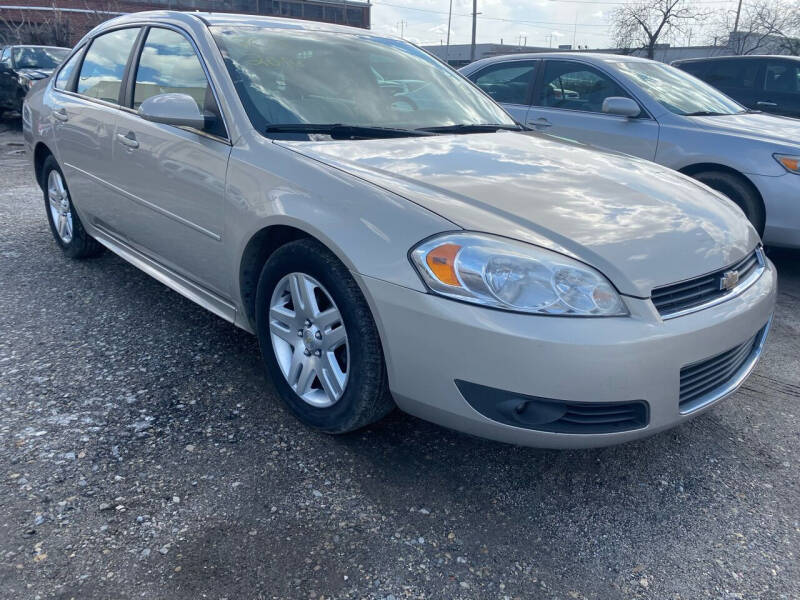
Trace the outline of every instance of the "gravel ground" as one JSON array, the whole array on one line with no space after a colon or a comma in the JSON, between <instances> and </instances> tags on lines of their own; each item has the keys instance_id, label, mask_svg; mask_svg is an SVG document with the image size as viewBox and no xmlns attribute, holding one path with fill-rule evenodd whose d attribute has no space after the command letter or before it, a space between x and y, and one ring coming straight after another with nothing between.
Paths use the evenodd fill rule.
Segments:
<instances>
[{"instance_id":1,"label":"gravel ground","mask_svg":"<svg viewBox=\"0 0 800 600\"><path fill-rule=\"evenodd\" d=\"M603 599L800 598L800 423L800 253L773 253L781 274L780 303L764 359L742 390L712 411L675 430L644 441L606 449L558 452L512 447L461 435L398 413L358 434L333 438L304 429L280 405L260 366L255 339L199 308L111 254L82 263L65 259L50 238L40 193L32 182L16 123L0 121L0 582L1 598L114 598L215 599L286 598Z\"/></svg>"}]
</instances>

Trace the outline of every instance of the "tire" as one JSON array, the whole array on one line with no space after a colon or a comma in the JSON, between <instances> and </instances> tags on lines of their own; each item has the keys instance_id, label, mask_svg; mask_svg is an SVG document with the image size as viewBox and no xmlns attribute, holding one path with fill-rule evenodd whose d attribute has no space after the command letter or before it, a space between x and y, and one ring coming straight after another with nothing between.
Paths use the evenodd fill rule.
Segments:
<instances>
[{"instance_id":1,"label":"tire","mask_svg":"<svg viewBox=\"0 0 800 600\"><path fill-rule=\"evenodd\" d=\"M44 195L44 201L47 218L53 237L66 256L75 259L82 259L99 255L103 251L103 247L86 232L75 210L62 172L53 156L48 156L45 160L42 168L41 183Z\"/></svg>"},{"instance_id":2,"label":"tire","mask_svg":"<svg viewBox=\"0 0 800 600\"><path fill-rule=\"evenodd\" d=\"M765 224L765 211L764 206L757 193L749 182L736 175L718 171L705 171L694 174L693 177L726 196L739 206L760 236L763 236Z\"/></svg>"},{"instance_id":3,"label":"tire","mask_svg":"<svg viewBox=\"0 0 800 600\"><path fill-rule=\"evenodd\" d=\"M288 243L274 252L262 269L257 288L256 303L256 320L259 345L268 372L281 398L295 416L307 426L326 433L339 434L356 430L379 420L392 411L395 405L389 391L387 371L378 332L367 303L349 271L325 246L313 239L302 239ZM346 373L344 383L336 383L334 374ZM302 303L319 308L317 316L308 317L316 308L303 308Z\"/></svg>"}]
</instances>

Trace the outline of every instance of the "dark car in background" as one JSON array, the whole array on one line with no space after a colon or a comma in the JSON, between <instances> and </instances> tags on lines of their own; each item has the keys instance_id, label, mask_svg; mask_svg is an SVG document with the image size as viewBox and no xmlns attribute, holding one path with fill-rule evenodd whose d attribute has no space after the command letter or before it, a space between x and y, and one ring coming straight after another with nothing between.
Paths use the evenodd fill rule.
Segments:
<instances>
[{"instance_id":1,"label":"dark car in background","mask_svg":"<svg viewBox=\"0 0 800 600\"><path fill-rule=\"evenodd\" d=\"M675 61L671 64L707 82L748 108L785 116L800 118L800 57L784 56L742 56L689 59Z\"/></svg>"},{"instance_id":2,"label":"dark car in background","mask_svg":"<svg viewBox=\"0 0 800 600\"><path fill-rule=\"evenodd\" d=\"M4 111L21 111L23 99L34 82L47 77L57 68L70 52L70 48L28 45L14 45L4 47L0 52L0 114Z\"/></svg>"}]
</instances>

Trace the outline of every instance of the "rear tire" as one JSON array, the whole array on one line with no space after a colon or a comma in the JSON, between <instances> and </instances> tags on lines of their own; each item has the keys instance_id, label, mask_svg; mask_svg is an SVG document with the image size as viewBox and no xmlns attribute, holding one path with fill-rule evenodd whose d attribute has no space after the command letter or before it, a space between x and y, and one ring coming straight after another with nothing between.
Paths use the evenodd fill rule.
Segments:
<instances>
[{"instance_id":1,"label":"rear tire","mask_svg":"<svg viewBox=\"0 0 800 600\"><path fill-rule=\"evenodd\" d=\"M305 425L326 433L339 434L355 430L377 421L392 411L395 405L389 391L387 371L378 332L367 302L349 271L324 245L313 239L302 239L288 243L274 252L262 269L257 288L256 307L257 334L263 359L276 389L292 413Z\"/></svg>"},{"instance_id":2,"label":"rear tire","mask_svg":"<svg viewBox=\"0 0 800 600\"><path fill-rule=\"evenodd\" d=\"M54 239L66 256L75 259L80 259L98 256L104 248L86 232L79 217L75 211L63 174L54 157L49 155L45 160L42 168L41 181L44 194L44 200L47 217Z\"/></svg>"},{"instance_id":3,"label":"rear tire","mask_svg":"<svg viewBox=\"0 0 800 600\"><path fill-rule=\"evenodd\" d=\"M765 225L765 212L763 203L757 193L747 181L736 175L719 171L705 171L694 174L693 177L726 196L739 206L760 236L763 236Z\"/></svg>"}]
</instances>

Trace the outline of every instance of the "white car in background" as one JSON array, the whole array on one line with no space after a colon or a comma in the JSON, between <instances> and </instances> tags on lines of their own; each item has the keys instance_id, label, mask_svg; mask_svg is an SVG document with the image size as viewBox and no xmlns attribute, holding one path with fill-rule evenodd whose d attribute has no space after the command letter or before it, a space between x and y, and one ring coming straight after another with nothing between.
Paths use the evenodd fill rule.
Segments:
<instances>
[{"instance_id":1,"label":"white car in background","mask_svg":"<svg viewBox=\"0 0 800 600\"><path fill-rule=\"evenodd\" d=\"M731 198L745 213L768 245L800 247L800 120L751 111L695 77L663 63L628 56L578 53L544 53L491 57L463 67L461 72L504 106L517 121L542 132L648 159L689 175Z\"/></svg>"}]
</instances>

